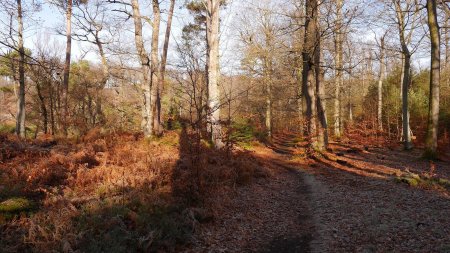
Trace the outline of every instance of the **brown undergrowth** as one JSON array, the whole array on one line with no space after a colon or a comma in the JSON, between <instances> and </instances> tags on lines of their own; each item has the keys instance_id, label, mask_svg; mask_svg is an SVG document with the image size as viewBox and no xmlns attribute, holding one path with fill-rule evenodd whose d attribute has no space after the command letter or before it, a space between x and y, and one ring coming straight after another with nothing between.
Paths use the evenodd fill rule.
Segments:
<instances>
[{"instance_id":1,"label":"brown undergrowth","mask_svg":"<svg viewBox=\"0 0 450 253\"><path fill-rule=\"evenodd\" d=\"M195 231L197 224L211 221L221 212L220 208L237 186L250 182L256 176L268 176L249 152L233 150L218 151L210 149L206 143L196 139L193 131L185 129L179 132L169 132L162 138L149 140L132 133L102 133L99 129L95 129L79 140L57 140L47 137L34 141L20 141L11 136L2 136L0 150L0 205L11 204L14 199L24 199L33 204L26 208L19 206L0 213L0 248L2 252L47 252L51 251L72 252L135 252L176 251L178 247L189 242L191 234Z\"/></svg>"}]
</instances>

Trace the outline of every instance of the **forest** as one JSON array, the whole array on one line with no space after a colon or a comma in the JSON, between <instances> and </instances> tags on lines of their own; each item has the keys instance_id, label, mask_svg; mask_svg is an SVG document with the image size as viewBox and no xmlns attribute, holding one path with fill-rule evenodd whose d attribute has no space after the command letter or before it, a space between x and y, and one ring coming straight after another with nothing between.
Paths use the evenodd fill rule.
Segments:
<instances>
[{"instance_id":1,"label":"forest","mask_svg":"<svg viewBox=\"0 0 450 253\"><path fill-rule=\"evenodd\" d=\"M0 0L0 252L281 252L450 252L450 1L444 0Z\"/></svg>"}]
</instances>

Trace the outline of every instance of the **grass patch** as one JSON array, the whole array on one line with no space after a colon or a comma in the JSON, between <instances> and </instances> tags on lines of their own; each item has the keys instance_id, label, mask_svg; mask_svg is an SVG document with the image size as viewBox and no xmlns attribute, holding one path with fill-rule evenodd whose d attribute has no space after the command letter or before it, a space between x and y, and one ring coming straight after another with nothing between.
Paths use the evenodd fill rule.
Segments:
<instances>
[{"instance_id":1,"label":"grass patch","mask_svg":"<svg viewBox=\"0 0 450 253\"><path fill-rule=\"evenodd\" d=\"M10 93L14 93L14 89L13 86L2 86L1 88L0 86L0 90L1 92Z\"/></svg>"},{"instance_id":2,"label":"grass patch","mask_svg":"<svg viewBox=\"0 0 450 253\"><path fill-rule=\"evenodd\" d=\"M14 134L15 132L15 125L9 124L3 124L5 125L0 125L0 133L3 134Z\"/></svg>"},{"instance_id":3,"label":"grass patch","mask_svg":"<svg viewBox=\"0 0 450 253\"><path fill-rule=\"evenodd\" d=\"M28 214L30 212L35 209L35 204L31 201L25 198L17 197L15 198L11 198L4 201L0 203L0 224L2 224L6 222L24 214Z\"/></svg>"},{"instance_id":4,"label":"grass patch","mask_svg":"<svg viewBox=\"0 0 450 253\"><path fill-rule=\"evenodd\" d=\"M0 212L19 213L19 212L28 211L32 209L33 208L33 204L30 200L23 198L10 198L0 203Z\"/></svg>"}]
</instances>

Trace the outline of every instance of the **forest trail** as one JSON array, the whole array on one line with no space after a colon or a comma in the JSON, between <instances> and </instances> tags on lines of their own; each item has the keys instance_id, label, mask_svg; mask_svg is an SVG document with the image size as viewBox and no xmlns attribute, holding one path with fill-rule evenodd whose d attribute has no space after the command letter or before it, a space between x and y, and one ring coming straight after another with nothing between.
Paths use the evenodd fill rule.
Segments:
<instances>
[{"instance_id":1,"label":"forest trail","mask_svg":"<svg viewBox=\"0 0 450 253\"><path fill-rule=\"evenodd\" d=\"M281 134L276 134L272 136L272 139L271 144L269 147L275 152L281 155L285 155L289 157L293 156L298 152L297 148L300 144L300 140L299 140L297 135L290 133L285 133Z\"/></svg>"},{"instance_id":2,"label":"forest trail","mask_svg":"<svg viewBox=\"0 0 450 253\"><path fill-rule=\"evenodd\" d=\"M317 243L314 239L315 235L315 224L311 206L311 180L308 175L282 162L294 155L296 142L294 136L284 135L274 137L274 145L262 152L256 152L256 156L260 157L263 165L270 171L270 178L258 178L254 183L237 188L236 195L222 208L228 210L224 215L220 215L215 222L215 226L206 225L202 226L191 248L186 252L267 252L288 253L318 252L312 248L317 248Z\"/></svg>"},{"instance_id":3,"label":"forest trail","mask_svg":"<svg viewBox=\"0 0 450 253\"><path fill-rule=\"evenodd\" d=\"M256 179L256 182L237 189L237 193L225 208L228 212L223 216L218 217L214 226L203 225L191 252L387 252L450 252L450 247L450 216L450 199L447 194L411 187L393 180L393 174L415 168L401 160L396 164L378 148L362 149L335 143L331 145L331 151L314 160L298 159L298 154L302 152L302 146L294 135L284 134L274 136L270 149L260 149L253 152L271 172L271 177ZM392 152L396 158L403 154L405 160L411 161L419 167L423 164L413 158L415 153Z\"/></svg>"}]
</instances>

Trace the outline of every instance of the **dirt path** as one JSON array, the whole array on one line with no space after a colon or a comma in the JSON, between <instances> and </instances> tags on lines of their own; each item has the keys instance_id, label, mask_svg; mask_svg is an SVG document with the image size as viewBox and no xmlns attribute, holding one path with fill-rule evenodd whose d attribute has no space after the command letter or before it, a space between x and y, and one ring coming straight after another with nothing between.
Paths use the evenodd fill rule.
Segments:
<instances>
[{"instance_id":1,"label":"dirt path","mask_svg":"<svg viewBox=\"0 0 450 253\"><path fill-rule=\"evenodd\" d=\"M306 252L313 252L314 245L315 229L310 203L311 190L304 173L278 164L271 159L264 159L263 163L272 175L268 178L260 178L251 184L238 188L236 194L231 201L226 201L223 210L227 210L215 220L214 225L209 224L201 225L193 244L187 252L273 252L282 253L295 252L299 253ZM280 155L272 152L271 157L280 160L285 159L289 154Z\"/></svg>"},{"instance_id":2,"label":"dirt path","mask_svg":"<svg viewBox=\"0 0 450 253\"><path fill-rule=\"evenodd\" d=\"M445 193L415 188L394 181L392 175L401 169L385 161L396 160L386 156L372 164L372 160L366 158L367 154L347 153L338 155L346 163L326 159L334 154L325 155L322 161L308 161L296 159L296 141L290 136L276 137L270 150L266 149L258 150L255 154L271 172L271 177L257 179L254 183L238 189L234 198L225 205L226 215L220 216L213 225L205 224L200 228L190 252L444 252L450 252L450 198ZM414 164L415 160L410 159L410 163ZM406 169L409 164L402 164Z\"/></svg>"}]
</instances>

